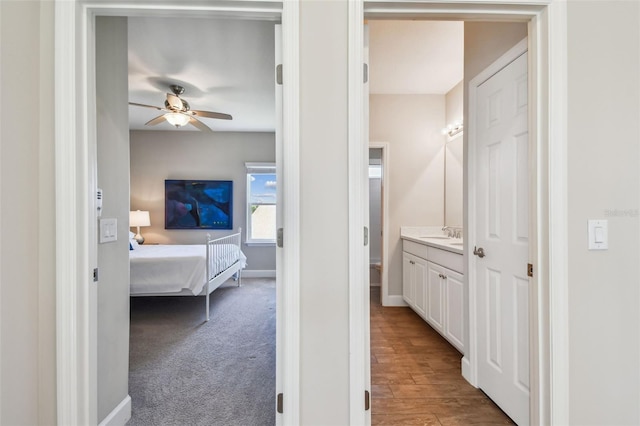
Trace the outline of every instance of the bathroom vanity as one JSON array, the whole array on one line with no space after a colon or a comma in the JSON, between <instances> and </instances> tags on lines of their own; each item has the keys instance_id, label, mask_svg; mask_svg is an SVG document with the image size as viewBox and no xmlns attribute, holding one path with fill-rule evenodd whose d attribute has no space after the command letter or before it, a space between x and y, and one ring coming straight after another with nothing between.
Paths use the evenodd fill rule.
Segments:
<instances>
[{"instance_id":1,"label":"bathroom vanity","mask_svg":"<svg viewBox=\"0 0 640 426\"><path fill-rule=\"evenodd\" d=\"M464 353L464 294L463 271L463 250L462 239L447 237L439 228L401 227L401 234L403 249L402 269L403 273L403 297L412 309L462 353Z\"/></svg>"}]
</instances>

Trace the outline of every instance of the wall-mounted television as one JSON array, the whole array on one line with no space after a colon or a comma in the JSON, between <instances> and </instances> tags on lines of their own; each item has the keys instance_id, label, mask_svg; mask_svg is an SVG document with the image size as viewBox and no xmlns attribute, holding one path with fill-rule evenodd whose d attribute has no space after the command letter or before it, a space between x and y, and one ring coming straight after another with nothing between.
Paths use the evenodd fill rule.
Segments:
<instances>
[{"instance_id":1,"label":"wall-mounted television","mask_svg":"<svg viewBox=\"0 0 640 426\"><path fill-rule=\"evenodd\" d=\"M233 229L232 219L233 215L232 203L233 197L233 181L225 180L165 180L165 229Z\"/></svg>"}]
</instances>

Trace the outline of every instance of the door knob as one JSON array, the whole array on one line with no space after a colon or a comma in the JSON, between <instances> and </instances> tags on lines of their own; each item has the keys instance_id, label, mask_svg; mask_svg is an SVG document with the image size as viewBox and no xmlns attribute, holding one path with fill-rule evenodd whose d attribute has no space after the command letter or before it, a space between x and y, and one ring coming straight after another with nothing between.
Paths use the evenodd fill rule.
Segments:
<instances>
[{"instance_id":1,"label":"door knob","mask_svg":"<svg viewBox=\"0 0 640 426\"><path fill-rule=\"evenodd\" d=\"M476 255L481 258L485 257L484 249L482 248L477 248L474 246L473 254Z\"/></svg>"}]
</instances>

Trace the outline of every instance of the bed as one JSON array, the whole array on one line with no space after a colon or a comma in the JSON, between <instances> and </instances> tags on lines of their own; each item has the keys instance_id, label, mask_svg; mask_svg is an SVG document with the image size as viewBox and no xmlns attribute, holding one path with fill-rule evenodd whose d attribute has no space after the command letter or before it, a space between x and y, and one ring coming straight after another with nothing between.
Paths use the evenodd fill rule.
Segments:
<instances>
[{"instance_id":1,"label":"bed","mask_svg":"<svg viewBox=\"0 0 640 426\"><path fill-rule=\"evenodd\" d=\"M224 237L212 239L208 234L206 244L188 245L140 245L134 244L135 240L131 241L130 260L130 296L205 296L206 302L206 320L209 321L209 298L211 293L230 278L236 279L239 287L241 283L241 272L246 266L246 257L241 250L241 228L236 233Z\"/></svg>"}]
</instances>

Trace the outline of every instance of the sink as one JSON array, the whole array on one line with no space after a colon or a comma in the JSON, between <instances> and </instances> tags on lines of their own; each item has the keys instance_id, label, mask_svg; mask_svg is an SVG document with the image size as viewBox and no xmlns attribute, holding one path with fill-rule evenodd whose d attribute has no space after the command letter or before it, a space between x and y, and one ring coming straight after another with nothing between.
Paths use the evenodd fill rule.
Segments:
<instances>
[{"instance_id":1,"label":"sink","mask_svg":"<svg viewBox=\"0 0 640 426\"><path fill-rule=\"evenodd\" d=\"M422 238L439 239L449 239L451 238L445 235L427 235L425 236L421 236L418 238Z\"/></svg>"},{"instance_id":2,"label":"sink","mask_svg":"<svg viewBox=\"0 0 640 426\"><path fill-rule=\"evenodd\" d=\"M448 244L451 244L449 245L462 246L463 244L463 242L453 242Z\"/></svg>"}]
</instances>

